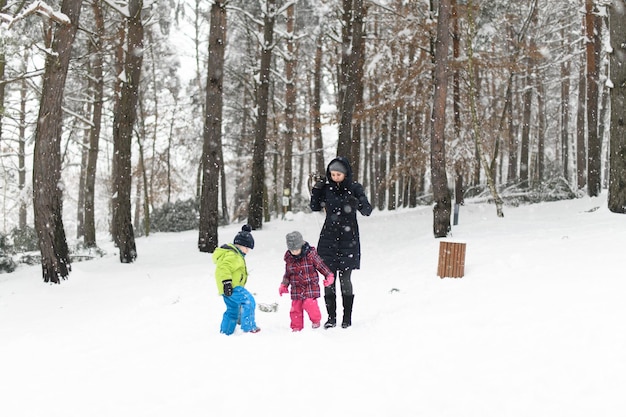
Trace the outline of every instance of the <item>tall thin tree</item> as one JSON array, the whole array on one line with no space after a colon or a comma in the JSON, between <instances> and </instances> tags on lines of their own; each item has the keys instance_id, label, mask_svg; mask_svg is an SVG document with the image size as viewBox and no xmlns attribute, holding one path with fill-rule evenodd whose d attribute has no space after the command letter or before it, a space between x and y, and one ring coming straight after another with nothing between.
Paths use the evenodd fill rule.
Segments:
<instances>
[{"instance_id":1,"label":"tall thin tree","mask_svg":"<svg viewBox=\"0 0 626 417\"><path fill-rule=\"evenodd\" d=\"M433 190L433 196L435 204L433 210L434 217L433 226L434 236L437 238L446 237L450 230L451 196L448 187L446 168L445 137L446 104L447 98L447 71L448 53L450 38L449 32L450 12L450 0L440 0L438 9L437 32L434 61L435 66L434 75L434 91L431 124L431 179Z\"/></svg>"},{"instance_id":2,"label":"tall thin tree","mask_svg":"<svg viewBox=\"0 0 626 417\"><path fill-rule=\"evenodd\" d=\"M222 162L221 157L222 129L224 57L227 31L227 14L225 5L226 1L217 0L212 3L210 14L210 30L208 50L208 62L206 92L206 110L203 137L204 141L202 161L203 171L198 246L200 252L213 252L218 246L218 203L219 181Z\"/></svg>"},{"instance_id":3,"label":"tall thin tree","mask_svg":"<svg viewBox=\"0 0 626 417\"><path fill-rule=\"evenodd\" d=\"M477 114L476 91L474 84L475 77L473 45L473 40L475 36L475 28L473 10L473 2L470 0L468 3L468 12L469 40L467 44L468 56L468 61L469 95L472 130L475 139L476 149L480 163L485 173L488 186L493 197L496 207L496 212L498 217L504 217L502 208L503 202L497 190L493 167L489 163L484 148L481 130L479 126L479 122Z\"/></svg>"},{"instance_id":4,"label":"tall thin tree","mask_svg":"<svg viewBox=\"0 0 626 417\"><path fill-rule=\"evenodd\" d=\"M353 2L349 1L344 1L344 9L348 3L354 3L350 6L352 13L348 13L344 10L344 15L351 17L350 31L349 36L343 38L342 53L342 70L346 71L341 75L344 82L340 87L342 91L342 101L340 110L339 135L337 149L337 154L348 157L352 157L352 121L354 114L359 89L357 85L360 81L361 76L359 68L361 49L361 42L363 34L363 15L364 11L363 0L354 0Z\"/></svg>"},{"instance_id":5,"label":"tall thin tree","mask_svg":"<svg viewBox=\"0 0 626 417\"><path fill-rule=\"evenodd\" d=\"M124 76L121 80L121 89L117 110L114 115L113 137L114 145L114 186L113 209L114 239L119 251L119 255L121 263L133 263L137 256L137 252L131 215L131 188L132 182L131 159L131 146L134 126L136 118L139 85L143 60L143 24L141 14L143 0L129 0L128 7L129 15L125 17L128 29L124 60Z\"/></svg>"},{"instance_id":6,"label":"tall thin tree","mask_svg":"<svg viewBox=\"0 0 626 417\"><path fill-rule=\"evenodd\" d=\"M599 78L598 69L599 65L600 25L598 25L599 20L596 16L597 12L594 5L594 0L586 0L585 5L586 51L586 76L587 98L586 104L587 124L587 191L589 196L599 196L601 189L601 139L598 134L598 114L599 90L598 86Z\"/></svg>"},{"instance_id":7,"label":"tall thin tree","mask_svg":"<svg viewBox=\"0 0 626 417\"><path fill-rule=\"evenodd\" d=\"M65 84L75 35L78 28L82 0L63 0L60 11L70 20L66 22L57 22L51 47L51 51L46 57L41 100L35 136L35 143L33 163L33 197L35 226L38 236L44 282L60 283L61 280L67 278L71 269L69 253L62 218L62 192L60 188L61 170L60 143L61 144L63 120L62 107Z\"/></svg>"},{"instance_id":8,"label":"tall thin tree","mask_svg":"<svg viewBox=\"0 0 626 417\"><path fill-rule=\"evenodd\" d=\"M615 0L609 7L609 25L611 48L612 52L610 56L610 79L613 85L610 94L611 103L610 144L610 150L609 163L610 167L609 180L608 207L614 213L626 213L626 0Z\"/></svg>"},{"instance_id":9,"label":"tall thin tree","mask_svg":"<svg viewBox=\"0 0 626 417\"><path fill-rule=\"evenodd\" d=\"M313 80L314 83L311 108L313 123L313 139L314 147L313 152L315 156L315 172L319 174L323 174L325 170L321 115L321 100L322 80L323 34L319 33L316 39L316 47Z\"/></svg>"},{"instance_id":10,"label":"tall thin tree","mask_svg":"<svg viewBox=\"0 0 626 417\"><path fill-rule=\"evenodd\" d=\"M584 52L580 56L580 61L578 76L578 95L577 106L576 129L576 183L578 189L583 189L587 183L587 153L585 128L586 116L585 110L586 96L586 92L585 61L586 63ZM584 33L585 29L583 16L583 23L582 28L583 34L582 38L584 39ZM584 43L582 47L584 50Z\"/></svg>"},{"instance_id":11,"label":"tall thin tree","mask_svg":"<svg viewBox=\"0 0 626 417\"><path fill-rule=\"evenodd\" d=\"M292 183L293 175L293 147L295 132L295 125L296 103L297 96L296 87L296 76L297 60L295 40L295 9L296 5L295 2L287 6L287 19L286 23L287 41L287 52L285 60L285 76L286 80L285 93L285 130L283 180L283 187L286 193L293 195L293 187ZM291 198L288 205L291 206Z\"/></svg>"},{"instance_id":12,"label":"tall thin tree","mask_svg":"<svg viewBox=\"0 0 626 417\"><path fill-rule=\"evenodd\" d=\"M564 60L561 64L561 86L560 109L560 131L562 174L566 181L570 181L569 156L570 142L569 138L570 118L570 108L569 104L570 96L571 72L572 64L571 60ZM563 28L561 31L563 47L569 53L569 44L566 37L566 32Z\"/></svg>"},{"instance_id":13,"label":"tall thin tree","mask_svg":"<svg viewBox=\"0 0 626 417\"><path fill-rule=\"evenodd\" d=\"M92 73L92 78L91 83L93 90L92 126L89 130L89 143L85 181L84 220L84 243L86 247L93 247L97 246L96 239L95 214L95 188L100 135L102 123L102 117L104 101L104 71L103 44L105 36L105 30L104 17L102 11L102 0L97 0L92 3L92 7L94 14L94 22L96 29L92 42L93 52L90 66Z\"/></svg>"},{"instance_id":14,"label":"tall thin tree","mask_svg":"<svg viewBox=\"0 0 626 417\"><path fill-rule=\"evenodd\" d=\"M248 218L248 222L253 230L262 229L263 217L265 178L265 160L269 95L270 73L274 43L273 39L276 10L276 0L266 0L264 9L264 30L263 43L261 49L261 60L258 85L256 86L257 114L252 166L252 179Z\"/></svg>"},{"instance_id":15,"label":"tall thin tree","mask_svg":"<svg viewBox=\"0 0 626 417\"><path fill-rule=\"evenodd\" d=\"M7 85L3 82L0 82L0 142L2 141L3 131L3 122L6 91L5 86ZM0 80L5 80L6 60L4 38L0 38ZM0 0L0 11L4 11L6 4L6 0Z\"/></svg>"}]
</instances>

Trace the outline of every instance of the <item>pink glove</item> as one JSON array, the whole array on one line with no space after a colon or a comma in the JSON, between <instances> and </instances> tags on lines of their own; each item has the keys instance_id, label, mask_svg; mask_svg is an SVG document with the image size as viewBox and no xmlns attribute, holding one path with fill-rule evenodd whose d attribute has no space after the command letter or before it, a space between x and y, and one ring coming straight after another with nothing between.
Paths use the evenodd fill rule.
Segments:
<instances>
[{"instance_id":1,"label":"pink glove","mask_svg":"<svg viewBox=\"0 0 626 417\"><path fill-rule=\"evenodd\" d=\"M286 293L288 293L288 287L286 285L282 284L281 284L279 288L279 295L281 296Z\"/></svg>"},{"instance_id":2,"label":"pink glove","mask_svg":"<svg viewBox=\"0 0 626 417\"><path fill-rule=\"evenodd\" d=\"M333 284L335 278L333 273L329 274L323 282L324 286L327 287Z\"/></svg>"}]
</instances>

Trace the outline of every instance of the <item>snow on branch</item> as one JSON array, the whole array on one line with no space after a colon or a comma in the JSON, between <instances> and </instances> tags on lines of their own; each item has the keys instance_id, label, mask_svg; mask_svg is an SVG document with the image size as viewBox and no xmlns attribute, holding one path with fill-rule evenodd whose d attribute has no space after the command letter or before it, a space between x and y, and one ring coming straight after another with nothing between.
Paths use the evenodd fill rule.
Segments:
<instances>
[{"instance_id":1,"label":"snow on branch","mask_svg":"<svg viewBox=\"0 0 626 417\"><path fill-rule=\"evenodd\" d=\"M120 13L123 17L128 18L130 17L130 13L129 9L128 4L121 6L117 5L114 1L108 0L104 0L104 4L105 3L110 7Z\"/></svg>"},{"instance_id":2,"label":"snow on branch","mask_svg":"<svg viewBox=\"0 0 626 417\"><path fill-rule=\"evenodd\" d=\"M12 18L7 15L1 15L2 19L8 22L8 29L10 29L14 23L24 19L30 15L37 14L47 17L53 21L63 25L70 25L71 23L70 19L65 14L55 10L49 5L43 1L37 0L27 7L19 14Z\"/></svg>"}]
</instances>

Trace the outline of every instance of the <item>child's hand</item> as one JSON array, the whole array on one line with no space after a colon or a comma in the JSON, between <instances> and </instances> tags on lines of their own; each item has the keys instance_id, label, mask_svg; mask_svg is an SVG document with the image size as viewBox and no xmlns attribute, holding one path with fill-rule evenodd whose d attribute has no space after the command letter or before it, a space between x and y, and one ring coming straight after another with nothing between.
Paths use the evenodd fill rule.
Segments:
<instances>
[{"instance_id":1,"label":"child's hand","mask_svg":"<svg viewBox=\"0 0 626 417\"><path fill-rule=\"evenodd\" d=\"M288 287L286 285L282 284L281 284L279 288L279 295L281 296L286 293L288 292Z\"/></svg>"},{"instance_id":2,"label":"child's hand","mask_svg":"<svg viewBox=\"0 0 626 417\"><path fill-rule=\"evenodd\" d=\"M333 273L329 274L323 282L324 286L327 287L333 284L335 278Z\"/></svg>"},{"instance_id":3,"label":"child's hand","mask_svg":"<svg viewBox=\"0 0 626 417\"><path fill-rule=\"evenodd\" d=\"M223 291L224 295L228 297L232 295L233 293L233 291L232 280L225 280L227 281L223 281Z\"/></svg>"}]
</instances>

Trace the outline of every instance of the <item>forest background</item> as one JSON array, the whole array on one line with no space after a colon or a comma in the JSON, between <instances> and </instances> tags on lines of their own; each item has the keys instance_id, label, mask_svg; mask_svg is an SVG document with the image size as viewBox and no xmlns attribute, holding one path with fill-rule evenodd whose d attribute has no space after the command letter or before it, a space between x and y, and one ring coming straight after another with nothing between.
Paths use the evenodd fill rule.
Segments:
<instances>
[{"instance_id":1,"label":"forest background","mask_svg":"<svg viewBox=\"0 0 626 417\"><path fill-rule=\"evenodd\" d=\"M44 281L58 282L69 275L71 253L81 246L97 252L97 239L113 239L120 252L120 262L132 262L137 255L134 235L199 228L198 249L209 253L218 245L217 225L245 221L257 229L273 218L308 209L310 180L334 155L347 155L376 210L434 204L434 237L445 237L451 229L452 199L456 210L466 196L483 196L495 202L498 217L503 215L502 205L576 197L585 194L595 196L608 188L611 211L624 213L626 200L623 123L610 123L623 117L624 66L610 65L613 59L625 61L624 1L560 0L499 1L421 0L285 0L167 0L115 2L111 0L0 1L0 256L12 251L40 250Z\"/></svg>"}]
</instances>

